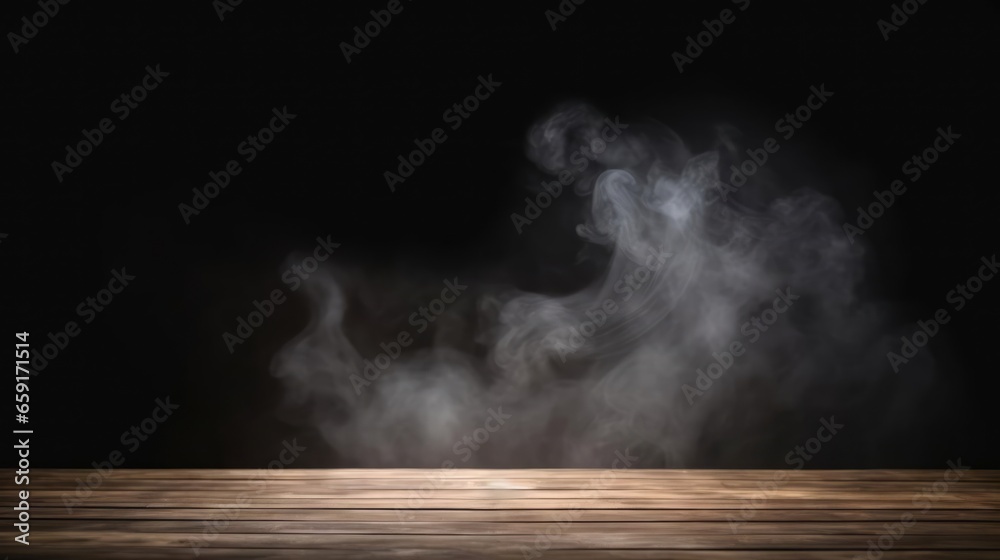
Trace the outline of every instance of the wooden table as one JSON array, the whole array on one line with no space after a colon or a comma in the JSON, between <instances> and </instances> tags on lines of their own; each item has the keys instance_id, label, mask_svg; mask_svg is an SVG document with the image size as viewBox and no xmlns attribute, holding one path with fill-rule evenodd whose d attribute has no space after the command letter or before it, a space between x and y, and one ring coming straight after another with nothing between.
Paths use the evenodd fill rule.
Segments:
<instances>
[{"instance_id":1,"label":"wooden table","mask_svg":"<svg viewBox=\"0 0 1000 560\"><path fill-rule=\"evenodd\" d=\"M350 558L524 558L569 559L626 558L798 560L820 558L944 559L1000 559L1000 471L949 470L779 471L713 470L288 470L272 472L248 470L116 470L104 477L91 470L31 470L29 547L12 542L14 484L10 476L3 481L5 539L0 553L15 558L241 558ZM89 478L95 490L78 492L78 481Z\"/></svg>"}]
</instances>

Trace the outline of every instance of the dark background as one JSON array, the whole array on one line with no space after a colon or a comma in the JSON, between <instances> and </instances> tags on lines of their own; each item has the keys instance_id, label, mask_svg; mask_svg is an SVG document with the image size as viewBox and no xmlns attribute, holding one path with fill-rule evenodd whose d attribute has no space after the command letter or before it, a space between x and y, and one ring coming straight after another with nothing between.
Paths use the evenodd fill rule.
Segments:
<instances>
[{"instance_id":1,"label":"dark background","mask_svg":"<svg viewBox=\"0 0 1000 560\"><path fill-rule=\"evenodd\" d=\"M951 125L963 137L867 232L871 292L898 306L909 321L929 318L955 284L976 273L979 257L996 252L996 30L999 10L988 2L928 2L885 42L875 23L892 12L890 2L767 4L756 0L681 74L670 57L730 2L637 4L589 0L552 31L543 13L558 6L555 0L527 5L410 2L348 65L338 47L386 3L243 3L220 21L210 3L136 5L69 3L16 54L4 53L7 106L3 152L13 173L3 189L0 254L5 284L2 313L6 332L29 331L35 349L76 315L77 304L107 285L111 269L123 266L138 278L31 382L32 466L85 467L121 447L120 434L149 415L156 398L168 395L182 408L134 453L127 455L126 467L264 466L291 436L316 449L326 447L314 432L284 423L273 414L283 388L268 372L269 359L308 320L307 302L298 294L231 355L220 337L259 299L282 284L279 275L290 252L311 249L320 235L341 243L336 262L391 273L406 262L439 279L458 269L496 270L495 277L528 289L562 290L575 281L572 258L545 249L573 237L544 216L518 237L508 215L524 207L524 137L531 124L565 99L582 99L625 122L653 118L671 126L698 149L709 149L717 125L738 126L756 146L777 119L804 102L811 86L823 83L836 94L769 164L795 186L808 184L837 197L848 216L899 177L903 161L931 144L937 127ZM998 285L988 285L929 345L954 391L939 395L928 417L914 418L901 439L877 444L924 449L921 459L870 465L850 451L865 441L864 418L855 418L839 452L822 454L810 467L940 467L957 456L977 468L1000 468L995 417ZM236 146L270 119L271 108L285 106L298 117L188 226L176 208L236 154ZM442 111L474 91L479 74L503 84L394 194L386 186L381 173L441 123ZM60 184L50 165L105 116L116 120L116 129ZM108 110L112 100L139 83L148 64L171 74L123 123ZM4 31L15 31L38 7L30 1L5 4ZM331 453L309 453L296 467L340 465ZM749 458L745 466L783 466Z\"/></svg>"}]
</instances>

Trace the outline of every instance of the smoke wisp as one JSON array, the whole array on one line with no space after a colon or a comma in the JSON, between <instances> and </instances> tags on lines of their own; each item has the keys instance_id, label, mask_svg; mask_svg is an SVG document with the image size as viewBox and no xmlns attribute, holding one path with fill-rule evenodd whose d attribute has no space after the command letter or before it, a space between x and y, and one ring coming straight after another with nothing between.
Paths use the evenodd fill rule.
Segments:
<instances>
[{"instance_id":1,"label":"smoke wisp","mask_svg":"<svg viewBox=\"0 0 1000 560\"><path fill-rule=\"evenodd\" d=\"M568 188L590 201L576 231L601 261L601 273L582 289L570 293L544 294L448 277L449 282L469 285L469 290L445 295L446 285L437 277L420 307L438 299L418 321L408 321L415 304L403 311L383 308L377 293L415 293L403 280L375 287L357 272L331 267L305 284L314 314L308 326L276 355L271 371L286 384L286 407L300 412L347 464L368 467L437 467L448 461L467 467L606 467L619 451L629 449L645 467L759 466L784 457L785 443L801 424L813 429L818 418L881 399L886 421L920 389L923 370L910 371L909 392L884 390L894 385L885 362L889 316L883 304L863 297L863 244L850 244L841 230L842 212L834 200L810 189L742 188L739 195L718 201L720 163L735 152L730 141L720 141L716 150L693 154L678 136L664 127L634 124L617 139L590 153L587 169L580 173L570 155L600 138L606 117L584 104L560 108L528 132L527 156L549 178L567 170L576 177ZM392 359L386 368L371 362L377 351ZM373 322L384 325L378 335L362 331ZM349 316L362 317L357 328L347 326ZM424 340L406 348L409 338ZM388 356L399 343L399 356Z\"/></svg>"}]
</instances>

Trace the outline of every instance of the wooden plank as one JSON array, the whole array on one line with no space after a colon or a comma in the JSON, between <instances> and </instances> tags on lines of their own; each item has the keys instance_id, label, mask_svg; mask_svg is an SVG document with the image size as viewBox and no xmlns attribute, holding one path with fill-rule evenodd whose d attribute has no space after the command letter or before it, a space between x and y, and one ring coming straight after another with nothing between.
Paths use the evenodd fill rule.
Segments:
<instances>
[{"instance_id":1,"label":"wooden plank","mask_svg":"<svg viewBox=\"0 0 1000 560\"><path fill-rule=\"evenodd\" d=\"M165 495L176 501L225 501L244 493L252 496L255 501L274 501L291 500L307 502L354 500L388 500L403 501L414 498L452 500L545 500L560 501L586 499L651 500L650 491L655 490L655 501L713 500L718 501L733 500L737 501L759 497L776 500L864 501L869 500L900 502L913 501L915 491L856 492L810 489L785 486L773 490L749 489L717 490L693 489L686 491L679 489L648 488L644 490L625 490L614 487L550 490L479 489L466 490L444 489L428 489L418 492L412 490L386 490L350 489L319 491L313 488L283 489L264 488L236 490L203 490L197 491L170 489L122 490L103 487L94 499L114 502L156 499ZM939 502L956 502L967 501L1000 503L1000 490L993 492L980 491L970 492L958 487L934 499ZM59 500L67 490L36 490L31 495L37 500Z\"/></svg>"},{"instance_id":2,"label":"wooden plank","mask_svg":"<svg viewBox=\"0 0 1000 560\"><path fill-rule=\"evenodd\" d=\"M551 522L566 514L567 510L538 509L534 510L464 510L404 509L400 512L394 509L271 509L255 507L251 504L246 508L240 509L238 519L264 521L362 521L386 523L397 523L404 519L408 521L428 521ZM967 510L945 510L933 509L922 513L909 510L849 509L783 509L765 510L753 510L753 521L865 521L896 522L904 513L911 512L919 521L977 521L1000 522L1000 509ZM82 507L68 510L64 507L42 507L32 506L32 519L99 519L204 520L210 517L203 508L116 508ZM738 509L696 510L672 509L624 510L618 509L575 509L579 521L634 521L638 522L673 521L718 521L740 516L742 512ZM0 509L0 519L14 519L14 511Z\"/></svg>"},{"instance_id":3,"label":"wooden plank","mask_svg":"<svg viewBox=\"0 0 1000 560\"><path fill-rule=\"evenodd\" d=\"M284 560L288 559L309 560L370 560L377 559L436 560L474 560L488 558L492 560L525 560L525 555L520 551L465 551L406 549L384 549L375 551L332 549L269 549L212 547L200 549L197 558L212 560ZM605 549L601 550L568 549L546 551L539 557L548 560L607 560L611 558L623 560L757 560L857 560L865 554L854 551L812 550L768 551L672 550L667 554L658 550ZM170 560L195 558L191 550L179 548L120 547L101 550L86 550L73 546L55 546L42 549L35 547L23 547L16 558L63 558L77 560ZM996 551L911 551L889 550L879 560L996 560Z\"/></svg>"},{"instance_id":4,"label":"wooden plank","mask_svg":"<svg viewBox=\"0 0 1000 560\"><path fill-rule=\"evenodd\" d=\"M395 549L400 548L446 550L458 548L465 550L517 550L525 545L531 547L537 535L374 535L352 534L247 534L213 533L206 530L188 533L137 533L117 531L94 533L71 530L33 535L34 546L137 546L190 548L198 543L229 548L247 547L258 548L332 548L366 550ZM638 533L572 534L542 535L546 544L553 549L615 549L619 548L671 550L699 549L720 550L797 550L801 549L864 550L868 545L871 535L753 535L733 534L729 531L713 535L659 535ZM1000 535L981 534L972 536L940 536L908 535L894 543L894 550L946 550L960 548L1000 551Z\"/></svg>"},{"instance_id":5,"label":"wooden plank","mask_svg":"<svg viewBox=\"0 0 1000 560\"><path fill-rule=\"evenodd\" d=\"M263 474L268 478L298 480L383 479L414 478L419 479L434 476L450 477L454 479L531 479L544 478L553 479L568 478L589 480L600 477L604 472L614 472L616 478L688 480L767 480L775 477L776 470L748 470L626 469L614 471L610 469L290 469L271 471L259 469L115 469L113 477L145 480L168 479L214 480L219 479L248 480ZM940 481L948 468L939 469L909 470L783 470L793 480L900 481ZM96 471L92 469L47 469L36 474L39 479L51 479L84 477ZM962 470L962 481L977 481L1000 482L1000 471L976 470Z\"/></svg>"},{"instance_id":6,"label":"wooden plank","mask_svg":"<svg viewBox=\"0 0 1000 560\"><path fill-rule=\"evenodd\" d=\"M733 527L728 521L700 522L639 522L631 520L616 522L585 522L565 515L540 522L415 521L395 522L322 521L260 521L230 520L214 529L221 533L262 534L351 534L438 535L535 535L543 532L552 524L557 524L562 534L625 533L681 536L696 535L713 535L733 532ZM67 530L97 533L111 531L139 533L201 533L207 526L204 520L173 521L120 519L93 521L69 520L37 520L32 526L37 532L50 533ZM879 535L885 532L885 522L761 522L755 521L738 526L738 534L775 535ZM905 531L907 535L933 535L950 536L987 534L1000 535L1000 522L969 523L952 521L917 523Z\"/></svg>"},{"instance_id":7,"label":"wooden plank","mask_svg":"<svg viewBox=\"0 0 1000 560\"><path fill-rule=\"evenodd\" d=\"M595 482L593 478L559 479L536 478L498 479L453 479L445 477L386 479L345 479L303 480L266 478L257 480L209 479L125 479L117 477L113 473L108 477L96 479L100 486L109 490L179 489L186 490L221 490L255 488L259 487L322 490L356 489L413 490L422 488L447 489L577 490ZM646 490L654 483L657 488L671 490L717 490L740 489L760 490L775 485L781 488L793 484L795 488L846 491L877 491L894 490L913 491L914 481L779 480L685 480L663 479L652 482L641 479L615 479L613 487L625 490ZM87 485L86 476L74 478L46 479L32 478L31 487L42 490L65 490ZM964 491L971 490L1000 492L1000 483L962 480L953 487ZM923 486L933 486L933 482L926 482Z\"/></svg>"},{"instance_id":8,"label":"wooden plank","mask_svg":"<svg viewBox=\"0 0 1000 560\"><path fill-rule=\"evenodd\" d=\"M429 498L413 503L397 499L310 499L306 500L288 499L282 500L258 499L248 495L248 502L257 507L280 509L290 508L335 509L410 509L420 508L441 509L604 509L738 509L744 502L739 499L716 500L701 499L615 499L611 498L549 499L445 499ZM83 505L108 507L183 508L231 509L239 507L237 495L221 500L176 499L169 497L150 497L146 499L134 499L103 497L97 494L83 501ZM763 500L756 509L889 509L910 510L915 508L913 500L888 501L873 498L865 500L822 500L810 499L788 500ZM1000 507L1000 502L965 500L945 496L933 504L934 509L981 509L994 510ZM63 500L52 497L32 502L41 507L64 507Z\"/></svg>"}]
</instances>

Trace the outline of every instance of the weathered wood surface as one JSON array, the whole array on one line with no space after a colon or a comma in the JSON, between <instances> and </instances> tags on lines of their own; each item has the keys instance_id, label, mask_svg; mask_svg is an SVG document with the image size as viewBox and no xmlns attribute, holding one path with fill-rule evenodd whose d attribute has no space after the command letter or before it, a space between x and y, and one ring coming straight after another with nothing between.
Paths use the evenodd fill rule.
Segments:
<instances>
[{"instance_id":1,"label":"weathered wood surface","mask_svg":"<svg viewBox=\"0 0 1000 560\"><path fill-rule=\"evenodd\" d=\"M8 531L1 552L13 558L241 558L372 558L731 559L791 560L866 558L948 560L1000 558L1000 471L892 470L830 471L652 470L475 470L365 469L260 471L248 470L117 470L101 479L91 470L32 470L30 547L13 542L14 509L5 506L2 516ZM0 485L10 502L19 488L5 479ZM98 487L86 491L87 476Z\"/></svg>"}]
</instances>

